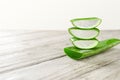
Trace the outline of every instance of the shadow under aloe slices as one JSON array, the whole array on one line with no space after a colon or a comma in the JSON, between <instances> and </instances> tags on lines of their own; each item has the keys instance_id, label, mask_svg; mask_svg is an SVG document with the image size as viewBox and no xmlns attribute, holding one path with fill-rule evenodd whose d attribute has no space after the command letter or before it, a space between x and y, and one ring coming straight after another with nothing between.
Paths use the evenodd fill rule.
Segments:
<instances>
[{"instance_id":1,"label":"shadow under aloe slices","mask_svg":"<svg viewBox=\"0 0 120 80\"><path fill-rule=\"evenodd\" d=\"M69 28L68 31L71 35L77 38L82 39L91 39L96 38L99 34L100 30L96 28L90 29L89 30L76 28L77 27L71 27L73 28Z\"/></svg>"},{"instance_id":2,"label":"shadow under aloe slices","mask_svg":"<svg viewBox=\"0 0 120 80\"><path fill-rule=\"evenodd\" d=\"M77 60L91 56L95 55L107 50L120 43L120 39L116 39L112 38L111 39L103 40L104 41L99 41L99 43L95 48L86 50L77 48L73 46L68 47L64 48L64 53L65 51L66 55L73 59Z\"/></svg>"}]
</instances>

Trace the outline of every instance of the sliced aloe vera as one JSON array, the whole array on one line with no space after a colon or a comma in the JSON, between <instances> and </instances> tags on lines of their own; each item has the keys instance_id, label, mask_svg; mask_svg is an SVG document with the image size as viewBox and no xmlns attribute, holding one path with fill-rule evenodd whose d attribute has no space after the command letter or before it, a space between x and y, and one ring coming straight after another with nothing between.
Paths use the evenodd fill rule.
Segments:
<instances>
[{"instance_id":1,"label":"sliced aloe vera","mask_svg":"<svg viewBox=\"0 0 120 80\"><path fill-rule=\"evenodd\" d=\"M74 27L70 28L68 30L71 35L77 38L82 39L90 39L94 38L98 36L100 31L98 30L100 29L95 28L87 30L89 29L86 30L82 29L81 29Z\"/></svg>"},{"instance_id":2,"label":"sliced aloe vera","mask_svg":"<svg viewBox=\"0 0 120 80\"><path fill-rule=\"evenodd\" d=\"M120 39L116 39L112 38L113 39L109 39L101 41L99 43L96 47L96 48L91 49L87 50L79 49L73 46L64 48L64 53L65 51L66 55L73 59L77 60L91 56L95 55L107 50L120 43Z\"/></svg>"},{"instance_id":3,"label":"sliced aloe vera","mask_svg":"<svg viewBox=\"0 0 120 80\"><path fill-rule=\"evenodd\" d=\"M97 46L99 41L96 39L84 40L75 38L74 36L72 39L71 37L72 44L76 47L82 49L89 49L93 48Z\"/></svg>"},{"instance_id":4,"label":"sliced aloe vera","mask_svg":"<svg viewBox=\"0 0 120 80\"><path fill-rule=\"evenodd\" d=\"M72 19L71 21L73 25L74 26L79 28L88 29L97 27L99 25L101 25L99 24L103 21L99 18L95 17L91 17L89 18L80 18Z\"/></svg>"}]
</instances>

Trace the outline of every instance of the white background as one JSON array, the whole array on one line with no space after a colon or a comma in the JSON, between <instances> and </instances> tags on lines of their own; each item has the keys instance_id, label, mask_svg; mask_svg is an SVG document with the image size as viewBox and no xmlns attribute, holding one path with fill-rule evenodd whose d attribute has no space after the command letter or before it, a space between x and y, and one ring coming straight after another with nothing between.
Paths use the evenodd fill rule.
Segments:
<instances>
[{"instance_id":1,"label":"white background","mask_svg":"<svg viewBox=\"0 0 120 80\"><path fill-rule=\"evenodd\" d=\"M49 30L56 29L60 30L62 29L66 30L67 28L72 26L70 22L68 21L71 19L81 17L98 17L103 19L103 21L100 27L98 28L103 29L120 29L120 0L0 0L0 29L51 29Z\"/></svg>"}]
</instances>

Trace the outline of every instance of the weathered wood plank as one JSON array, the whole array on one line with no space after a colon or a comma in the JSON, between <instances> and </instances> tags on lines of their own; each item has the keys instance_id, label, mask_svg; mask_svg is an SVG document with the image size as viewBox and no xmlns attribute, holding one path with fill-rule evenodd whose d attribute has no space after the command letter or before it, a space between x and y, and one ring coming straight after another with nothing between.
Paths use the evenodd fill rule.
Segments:
<instances>
[{"instance_id":1,"label":"weathered wood plank","mask_svg":"<svg viewBox=\"0 0 120 80\"><path fill-rule=\"evenodd\" d=\"M5 45L5 47L4 45L5 50L2 48L0 48L3 50L1 50L0 63L0 72L8 71L9 70L22 67L23 66L27 66L31 65L35 63L40 63L48 60L54 58L52 59L62 56L64 56L63 52L62 54L63 48L67 44L69 43L64 43L64 41L68 40L67 38L66 40L66 35L62 35L65 33L47 32L48 33L43 33L45 34L43 35L37 39L37 38L35 39L24 41L20 43L21 42L12 45L12 44L8 46L9 45ZM3 52L1 51L3 51L7 51L5 52L7 53ZM37 36L41 35L39 34L40 35L35 35ZM63 47L61 47L62 45ZM7 46L7 50L6 48ZM16 45L17 44L19 45ZM2 47L4 46L2 46L1 46Z\"/></svg>"},{"instance_id":2,"label":"weathered wood plank","mask_svg":"<svg viewBox=\"0 0 120 80\"><path fill-rule=\"evenodd\" d=\"M119 58L120 56L119 52L120 48L115 47L115 48L103 53L104 54L101 54L85 59L78 61L73 60L67 57L64 57L57 59L45 62L42 63L34 66L28 67L22 69L16 70L6 73L0 75L0 79L3 80L11 80L9 79L16 80L34 80L32 79L37 80L69 80L74 79L74 78L85 74L91 71L93 71L102 67L107 66L105 65L110 65L116 61L120 60ZM118 47L120 47L119 45ZM113 54L114 52L114 56Z\"/></svg>"},{"instance_id":3,"label":"weathered wood plank","mask_svg":"<svg viewBox=\"0 0 120 80\"><path fill-rule=\"evenodd\" d=\"M58 35L58 37L60 33L58 33L56 34L54 30L54 32L46 31L33 31L35 32L24 33L20 33L22 34L17 33L13 35L8 35L1 37L0 38L1 38L0 41L0 46L3 45L8 44L12 44L25 41L30 40L32 40L40 38L43 39L41 38L52 36L50 37L54 37L54 35ZM52 35L47 35L47 34L51 34ZM10 31L10 33L11 33L11 32ZM61 33L61 35L62 35L62 34Z\"/></svg>"},{"instance_id":4,"label":"weathered wood plank","mask_svg":"<svg viewBox=\"0 0 120 80\"><path fill-rule=\"evenodd\" d=\"M7 44L0 45L1 49L0 50L0 80L42 80L42 79L45 80L68 80L73 79L79 76L81 76L89 72L105 66L119 60L120 54L118 54L119 50L120 50L120 46L116 46L115 48L108 51L102 54L85 59L84 59L80 61L75 61L69 58L64 55L63 48L66 46L71 45L70 41L68 40L69 38L67 33L63 31L56 31L54 32L52 31L43 33L45 32L32 33L21 35L21 39L18 35L17 37L18 41L14 40L12 42L12 38L11 37L8 39L11 39L11 42L8 41L9 44L5 45ZM104 39L112 37L120 38L120 31L104 31L102 32L101 33L99 39ZM112 34L109 33L113 32L112 33ZM114 55L111 54L115 53L114 54ZM2 47L3 45L3 49Z\"/></svg>"},{"instance_id":5,"label":"weathered wood plank","mask_svg":"<svg viewBox=\"0 0 120 80\"><path fill-rule=\"evenodd\" d=\"M73 80L120 80L120 60L119 60L115 62L114 62L109 65L105 66L101 68L88 73L87 73L84 75L73 78Z\"/></svg>"},{"instance_id":6,"label":"weathered wood plank","mask_svg":"<svg viewBox=\"0 0 120 80\"><path fill-rule=\"evenodd\" d=\"M45 42L50 40L49 39L55 38L62 37L64 33L57 33L53 32L55 33L51 32L40 32L38 33L32 34L19 36L17 37L12 37L8 38L4 39L6 38L1 38L0 43L1 43L0 46L0 55L5 55L11 53L13 53L17 51L19 52L20 51L31 48L37 46L42 45L46 45L43 43L47 43Z\"/></svg>"},{"instance_id":7,"label":"weathered wood plank","mask_svg":"<svg viewBox=\"0 0 120 80\"><path fill-rule=\"evenodd\" d=\"M26 30L0 30L0 38L3 37L15 36L20 35L32 33L36 32L38 31Z\"/></svg>"}]
</instances>

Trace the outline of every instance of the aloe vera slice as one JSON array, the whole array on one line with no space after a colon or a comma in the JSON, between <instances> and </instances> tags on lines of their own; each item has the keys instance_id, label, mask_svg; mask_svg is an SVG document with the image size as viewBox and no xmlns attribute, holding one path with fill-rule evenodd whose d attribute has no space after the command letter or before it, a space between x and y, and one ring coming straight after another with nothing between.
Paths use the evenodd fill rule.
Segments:
<instances>
[{"instance_id":1,"label":"aloe vera slice","mask_svg":"<svg viewBox=\"0 0 120 80\"><path fill-rule=\"evenodd\" d=\"M87 29L94 28L101 24L102 20L99 18L95 17L91 17L89 18L80 18L72 19L71 21L73 25L74 26L80 28Z\"/></svg>"},{"instance_id":2,"label":"aloe vera slice","mask_svg":"<svg viewBox=\"0 0 120 80\"><path fill-rule=\"evenodd\" d=\"M70 28L69 27L68 31L71 35L77 38L82 39L91 39L97 37L99 34L100 30L96 28L90 29L89 30L87 29L88 30L81 29L74 27Z\"/></svg>"},{"instance_id":3,"label":"aloe vera slice","mask_svg":"<svg viewBox=\"0 0 120 80\"><path fill-rule=\"evenodd\" d=\"M75 38L74 36L72 39L71 37L72 44L76 47L82 49L89 49L93 48L97 46L99 41L96 39L84 40Z\"/></svg>"},{"instance_id":4,"label":"aloe vera slice","mask_svg":"<svg viewBox=\"0 0 120 80\"><path fill-rule=\"evenodd\" d=\"M73 46L64 48L64 53L65 51L66 55L73 59L77 60L91 56L95 55L107 50L120 43L120 39L116 39L112 38L113 39L109 39L98 42L100 43L96 46L97 47L92 49L86 50L79 49Z\"/></svg>"}]
</instances>

